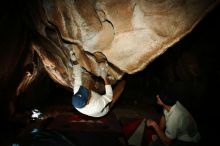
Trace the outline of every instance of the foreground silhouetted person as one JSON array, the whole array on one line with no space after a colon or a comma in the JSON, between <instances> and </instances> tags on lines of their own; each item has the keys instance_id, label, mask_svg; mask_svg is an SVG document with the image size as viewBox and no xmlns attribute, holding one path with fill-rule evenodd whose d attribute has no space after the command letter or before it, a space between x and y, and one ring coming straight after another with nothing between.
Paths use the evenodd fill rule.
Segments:
<instances>
[{"instance_id":1,"label":"foreground silhouetted person","mask_svg":"<svg viewBox=\"0 0 220 146\"><path fill-rule=\"evenodd\" d=\"M197 144L200 139L200 135L197 129L197 126L195 121L192 116L182 104L177 100L175 96L171 95L167 92L164 92L156 96L157 100L157 104L163 107L163 111L164 113L160 120L160 123L158 124L153 120L151 119L147 120L147 126L149 127L153 127L157 135L154 135L153 138L154 139L150 144L150 146L193 146Z\"/></svg>"}]
</instances>

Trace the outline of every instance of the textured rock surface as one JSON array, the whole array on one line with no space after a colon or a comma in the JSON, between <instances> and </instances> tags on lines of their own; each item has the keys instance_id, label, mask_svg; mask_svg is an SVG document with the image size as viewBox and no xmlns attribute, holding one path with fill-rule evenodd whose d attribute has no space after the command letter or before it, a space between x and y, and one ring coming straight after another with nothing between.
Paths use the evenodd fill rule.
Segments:
<instances>
[{"instance_id":1,"label":"textured rock surface","mask_svg":"<svg viewBox=\"0 0 220 146\"><path fill-rule=\"evenodd\" d=\"M57 0L49 1L45 0L43 3L39 3L35 10L40 13L32 13L31 15L38 32L40 35L37 41L33 41L32 47L39 55L46 69L52 78L64 86L70 86L71 78L71 61L79 59L75 55L76 46L74 41L80 41L82 44L82 50L92 59L87 63L92 64L93 68L85 67L91 73L98 76L96 62L93 52L102 52L106 57L108 61L113 67L109 66L109 77L114 81L120 79L124 73L133 74L142 70L152 61L161 54L168 48L192 30L195 25L202 19L204 15L216 5L217 1L203 0L204 1L194 0L187 1L185 0L130 0L113 0L109 1L105 0L77 0L79 1L67 0L61 1ZM35 14L39 15L37 20Z\"/></svg>"},{"instance_id":2,"label":"textured rock surface","mask_svg":"<svg viewBox=\"0 0 220 146\"><path fill-rule=\"evenodd\" d=\"M100 76L98 60L99 57L106 57L108 62L108 74L112 84L123 77L124 73L133 74L143 70L151 62L164 52L172 45L178 41L193 29L196 24L211 10L215 7L220 0L127 0L49 0L39 1L35 0L30 2L26 1L24 5L24 15L22 17L32 32L32 37L25 40L31 45L25 47L29 49L26 57L27 59L23 66L29 66L25 72L23 78L17 87L17 93L23 91L32 81L36 79L42 69L47 71L52 79L58 83L70 89L74 80L74 75L71 68L76 60L86 69L84 79L100 83L100 81L92 79L92 75ZM82 53L88 57L87 61L84 57L79 57ZM94 53L101 52L101 56Z\"/></svg>"}]
</instances>

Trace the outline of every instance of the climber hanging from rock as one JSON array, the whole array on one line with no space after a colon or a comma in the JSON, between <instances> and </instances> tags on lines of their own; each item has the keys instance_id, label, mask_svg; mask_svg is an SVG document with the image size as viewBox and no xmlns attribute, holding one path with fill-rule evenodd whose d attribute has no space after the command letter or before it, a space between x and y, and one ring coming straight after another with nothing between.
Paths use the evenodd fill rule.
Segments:
<instances>
[{"instance_id":1,"label":"climber hanging from rock","mask_svg":"<svg viewBox=\"0 0 220 146\"><path fill-rule=\"evenodd\" d=\"M81 113L89 116L96 117L101 117L106 115L117 100L121 94L124 88L125 84L125 80L121 80L115 87L113 92L112 87L112 86L109 81L108 76L108 66L107 59L102 55L98 53L96 55L100 56L99 60L97 62L99 63L93 64L91 62L91 58L88 57L85 53L80 42L76 42L75 53L76 59L78 64L73 65L73 79L74 77L73 90L72 103L73 107ZM87 79L83 79L82 74L84 72L88 72L102 78L104 82L105 92L104 94L101 94L96 91L93 90L91 81Z\"/></svg>"}]
</instances>

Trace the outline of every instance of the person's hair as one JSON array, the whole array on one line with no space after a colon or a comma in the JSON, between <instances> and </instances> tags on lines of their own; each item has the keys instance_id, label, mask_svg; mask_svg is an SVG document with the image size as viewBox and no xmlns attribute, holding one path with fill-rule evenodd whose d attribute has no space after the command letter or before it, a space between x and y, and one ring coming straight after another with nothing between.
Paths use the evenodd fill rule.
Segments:
<instances>
[{"instance_id":1,"label":"person's hair","mask_svg":"<svg viewBox=\"0 0 220 146\"><path fill-rule=\"evenodd\" d=\"M176 96L177 96L175 93L175 91L171 91L167 89L165 90L163 90L159 92L159 96L162 102L167 105L169 106L173 106L176 102L177 100Z\"/></svg>"}]
</instances>

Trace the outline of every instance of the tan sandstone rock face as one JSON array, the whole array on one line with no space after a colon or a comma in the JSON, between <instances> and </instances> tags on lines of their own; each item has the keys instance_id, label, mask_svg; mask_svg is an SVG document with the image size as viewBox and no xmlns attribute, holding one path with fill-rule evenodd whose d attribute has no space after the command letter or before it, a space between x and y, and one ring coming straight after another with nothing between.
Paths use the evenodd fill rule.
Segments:
<instances>
[{"instance_id":1,"label":"tan sandstone rock face","mask_svg":"<svg viewBox=\"0 0 220 146\"><path fill-rule=\"evenodd\" d=\"M30 2L30 20L38 33L36 38L32 42L31 49L36 52L43 63L44 67L52 79L64 86L72 88L72 82L74 82L74 74L72 74L72 66L74 66L74 61L78 61L79 64L86 69L85 74L85 79L93 80L90 75L100 76L98 60L99 56L95 55L96 52L101 52L103 56L107 58L108 64L108 74L113 84L122 78L124 73L133 74L143 70L151 62L164 52L172 45L178 41L193 29L196 24L218 3L218 0L45 0L41 2L36 2L35 7L32 7ZM80 56L83 52L89 59L84 61L84 57ZM23 83L28 81L23 81L18 88L23 88Z\"/></svg>"}]
</instances>

